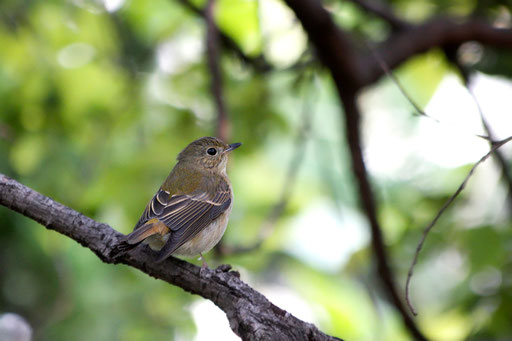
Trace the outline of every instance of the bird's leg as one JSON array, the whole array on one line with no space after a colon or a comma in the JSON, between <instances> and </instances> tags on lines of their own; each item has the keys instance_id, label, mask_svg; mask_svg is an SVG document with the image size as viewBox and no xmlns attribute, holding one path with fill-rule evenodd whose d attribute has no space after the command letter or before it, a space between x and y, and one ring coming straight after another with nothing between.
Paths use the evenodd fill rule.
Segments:
<instances>
[{"instance_id":1,"label":"bird's leg","mask_svg":"<svg viewBox=\"0 0 512 341\"><path fill-rule=\"evenodd\" d=\"M209 268L209 267L203 255L202 254L201 252L200 254L200 258L202 261L202 268L204 269Z\"/></svg>"}]
</instances>

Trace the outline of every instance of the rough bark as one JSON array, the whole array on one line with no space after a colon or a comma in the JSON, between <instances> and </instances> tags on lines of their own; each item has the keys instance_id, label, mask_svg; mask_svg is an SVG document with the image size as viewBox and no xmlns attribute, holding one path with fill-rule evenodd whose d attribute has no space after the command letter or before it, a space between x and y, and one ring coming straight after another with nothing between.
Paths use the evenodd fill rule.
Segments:
<instances>
[{"instance_id":1,"label":"rough bark","mask_svg":"<svg viewBox=\"0 0 512 341\"><path fill-rule=\"evenodd\" d=\"M332 341L340 339L324 334L314 325L300 320L271 303L266 297L241 280L238 273L230 270L230 266L224 265L216 269L204 269L172 257L161 263L156 264L154 253L146 247L139 247L128 253L116 257L112 256L116 244L123 235L106 224L100 223L27 187L0 173L0 204L38 222L44 226L67 236L94 252L103 262L113 264L123 264L134 267L151 276L177 286L190 293L199 295L210 300L226 313L231 329L244 340L289 340L298 341L327 340Z\"/></svg>"}]
</instances>

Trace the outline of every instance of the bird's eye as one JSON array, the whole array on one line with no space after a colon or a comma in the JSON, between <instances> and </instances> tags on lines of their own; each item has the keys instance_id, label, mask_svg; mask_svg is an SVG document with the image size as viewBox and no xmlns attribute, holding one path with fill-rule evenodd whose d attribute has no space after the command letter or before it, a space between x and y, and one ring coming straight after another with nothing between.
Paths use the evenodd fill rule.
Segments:
<instances>
[{"instance_id":1,"label":"bird's eye","mask_svg":"<svg viewBox=\"0 0 512 341\"><path fill-rule=\"evenodd\" d=\"M214 148L209 148L207 151L208 154L212 156L217 154L217 150Z\"/></svg>"}]
</instances>

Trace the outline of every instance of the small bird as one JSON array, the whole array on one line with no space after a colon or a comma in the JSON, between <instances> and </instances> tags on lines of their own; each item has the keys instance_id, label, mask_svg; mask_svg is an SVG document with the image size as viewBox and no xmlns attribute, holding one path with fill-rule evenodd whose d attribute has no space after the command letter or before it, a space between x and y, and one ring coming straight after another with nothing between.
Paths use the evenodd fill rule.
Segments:
<instances>
[{"instance_id":1,"label":"small bird","mask_svg":"<svg viewBox=\"0 0 512 341\"><path fill-rule=\"evenodd\" d=\"M233 192L226 170L229 153L239 147L242 143L226 144L216 137L202 137L192 142L178 155L176 164L165 181L148 204L136 225L133 232L125 236L121 241L128 249L142 242L148 244L153 250L158 251L157 262L161 262L171 255L192 256L200 255L204 267L208 266L202 254L210 250L219 242L225 231L233 203Z\"/></svg>"}]
</instances>

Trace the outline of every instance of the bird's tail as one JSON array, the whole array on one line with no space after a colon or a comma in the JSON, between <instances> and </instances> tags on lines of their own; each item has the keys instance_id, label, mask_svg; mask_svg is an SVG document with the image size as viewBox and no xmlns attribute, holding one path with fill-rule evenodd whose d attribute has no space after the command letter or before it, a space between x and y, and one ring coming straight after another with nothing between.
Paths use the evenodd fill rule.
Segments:
<instances>
[{"instance_id":1,"label":"bird's tail","mask_svg":"<svg viewBox=\"0 0 512 341\"><path fill-rule=\"evenodd\" d=\"M152 235L159 234L162 236L169 232L169 229L161 222L155 219L155 222L149 222L143 225L124 237L123 241L130 245L136 245Z\"/></svg>"},{"instance_id":2,"label":"bird's tail","mask_svg":"<svg viewBox=\"0 0 512 341\"><path fill-rule=\"evenodd\" d=\"M153 235L159 234L163 236L170 231L169 230L166 225L159 221L154 218L154 222L151 220L145 224L139 227L129 234L120 239L119 243L114 247L113 254L115 256L126 252L132 249L147 238Z\"/></svg>"}]
</instances>

